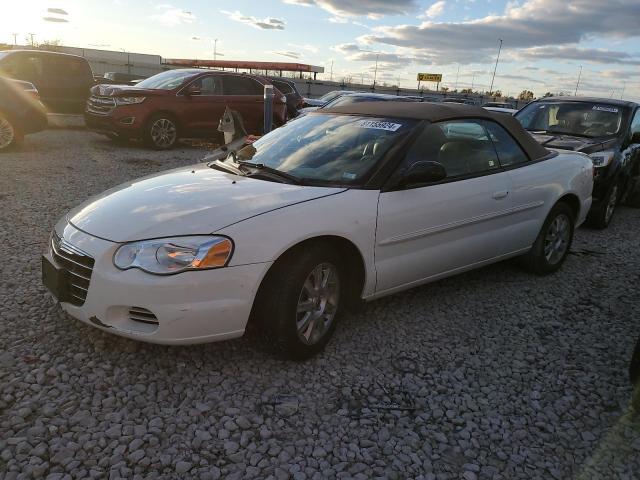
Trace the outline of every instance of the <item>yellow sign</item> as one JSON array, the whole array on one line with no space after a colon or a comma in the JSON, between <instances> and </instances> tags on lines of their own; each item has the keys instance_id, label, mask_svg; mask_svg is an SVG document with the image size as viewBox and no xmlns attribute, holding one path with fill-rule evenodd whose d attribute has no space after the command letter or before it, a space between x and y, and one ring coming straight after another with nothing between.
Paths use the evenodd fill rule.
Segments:
<instances>
[{"instance_id":1,"label":"yellow sign","mask_svg":"<svg viewBox=\"0 0 640 480\"><path fill-rule=\"evenodd\" d=\"M422 81L441 82L442 80L442 74L419 73L418 73L417 78L418 81Z\"/></svg>"}]
</instances>

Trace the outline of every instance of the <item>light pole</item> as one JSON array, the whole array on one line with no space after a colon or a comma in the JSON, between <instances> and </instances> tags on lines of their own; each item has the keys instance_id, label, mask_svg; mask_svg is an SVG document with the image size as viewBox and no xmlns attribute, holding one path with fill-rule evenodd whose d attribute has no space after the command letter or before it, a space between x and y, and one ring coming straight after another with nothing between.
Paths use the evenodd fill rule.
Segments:
<instances>
[{"instance_id":1,"label":"light pole","mask_svg":"<svg viewBox=\"0 0 640 480\"><path fill-rule=\"evenodd\" d=\"M475 78L475 72L473 72L472 76L471 89L471 93L473 93L473 90Z\"/></svg>"},{"instance_id":2,"label":"light pole","mask_svg":"<svg viewBox=\"0 0 640 480\"><path fill-rule=\"evenodd\" d=\"M580 66L579 75L577 81L576 88L574 94L574 96L577 96L577 94L580 82L582 69L583 68L581 64Z\"/></svg>"},{"instance_id":3,"label":"light pole","mask_svg":"<svg viewBox=\"0 0 640 480\"><path fill-rule=\"evenodd\" d=\"M499 48L495 66L494 69L493 75L490 88L490 95L493 95L493 87L496 73L502 46L503 42L503 40L499 38Z\"/></svg>"},{"instance_id":4,"label":"light pole","mask_svg":"<svg viewBox=\"0 0 640 480\"><path fill-rule=\"evenodd\" d=\"M217 58L217 46L218 38L214 39L214 62L216 62Z\"/></svg>"},{"instance_id":5,"label":"light pole","mask_svg":"<svg viewBox=\"0 0 640 480\"><path fill-rule=\"evenodd\" d=\"M377 72L379 56L379 53L377 53L376 56L375 68L374 72L373 89L375 89L376 82L377 76Z\"/></svg>"},{"instance_id":6,"label":"light pole","mask_svg":"<svg viewBox=\"0 0 640 480\"><path fill-rule=\"evenodd\" d=\"M623 96L626 86L626 82L625 83L624 81L623 86L621 93L620 98L622 101Z\"/></svg>"},{"instance_id":7,"label":"light pole","mask_svg":"<svg viewBox=\"0 0 640 480\"><path fill-rule=\"evenodd\" d=\"M12 34L14 38L14 45L17 45L17 39L18 33L14 33Z\"/></svg>"},{"instance_id":8,"label":"light pole","mask_svg":"<svg viewBox=\"0 0 640 480\"><path fill-rule=\"evenodd\" d=\"M30 44L33 48L34 44L34 36L37 34L31 33L27 34L30 36Z\"/></svg>"},{"instance_id":9,"label":"light pole","mask_svg":"<svg viewBox=\"0 0 640 480\"><path fill-rule=\"evenodd\" d=\"M334 60L331 61L330 76L330 81L332 81L333 75L333 70Z\"/></svg>"},{"instance_id":10,"label":"light pole","mask_svg":"<svg viewBox=\"0 0 640 480\"><path fill-rule=\"evenodd\" d=\"M458 88L458 82L460 69L460 65L458 64L456 76L455 89L457 92Z\"/></svg>"}]
</instances>

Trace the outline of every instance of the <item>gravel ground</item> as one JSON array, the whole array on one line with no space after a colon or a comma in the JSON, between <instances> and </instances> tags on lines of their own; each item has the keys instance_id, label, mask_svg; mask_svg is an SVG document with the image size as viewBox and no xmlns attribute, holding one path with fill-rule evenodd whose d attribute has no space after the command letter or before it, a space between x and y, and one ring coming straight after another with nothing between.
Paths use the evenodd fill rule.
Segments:
<instances>
[{"instance_id":1,"label":"gravel ground","mask_svg":"<svg viewBox=\"0 0 640 480\"><path fill-rule=\"evenodd\" d=\"M640 279L640 210L621 209L608 232L579 229L572 254L560 273L543 279L528 275L510 261L370 303L361 314L344 317L326 351L307 363L280 361L259 338L244 338L230 342L189 347L165 347L139 343L102 333L70 318L51 302L40 282L40 256L56 219L88 196L134 177L198 161L207 150L193 146L162 153L113 145L102 137L79 130L58 130L27 137L22 151L0 155L0 238L2 242L0 296L0 478L82 479L87 478L227 478L314 479L318 478L463 479L632 479L640 473L640 419L628 408L631 394L626 372L640 318L637 284Z\"/></svg>"}]
</instances>

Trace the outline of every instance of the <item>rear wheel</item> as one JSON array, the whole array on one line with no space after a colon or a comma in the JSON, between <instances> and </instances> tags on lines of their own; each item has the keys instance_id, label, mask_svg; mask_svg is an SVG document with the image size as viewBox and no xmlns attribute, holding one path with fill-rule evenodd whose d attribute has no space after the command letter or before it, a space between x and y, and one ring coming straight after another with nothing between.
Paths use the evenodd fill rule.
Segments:
<instances>
[{"instance_id":1,"label":"rear wheel","mask_svg":"<svg viewBox=\"0 0 640 480\"><path fill-rule=\"evenodd\" d=\"M8 118L0 112L0 152L8 149L15 144L18 139L19 135L16 128Z\"/></svg>"},{"instance_id":2,"label":"rear wheel","mask_svg":"<svg viewBox=\"0 0 640 480\"><path fill-rule=\"evenodd\" d=\"M539 275L546 275L557 271L561 266L569 252L573 240L574 226L574 214L571 208L565 202L559 202L552 209L544 223L542 228L534 244L529 252L523 257L524 263L527 269Z\"/></svg>"},{"instance_id":3,"label":"rear wheel","mask_svg":"<svg viewBox=\"0 0 640 480\"><path fill-rule=\"evenodd\" d=\"M266 288L262 290L257 306L261 325L266 334L272 337L277 348L288 357L299 359L306 359L320 352L326 345L334 332L345 296L345 276L341 266L343 262L339 254L327 247L315 244L304 246L289 253L274 266L274 270L265 280Z\"/></svg>"},{"instance_id":4,"label":"rear wheel","mask_svg":"<svg viewBox=\"0 0 640 480\"><path fill-rule=\"evenodd\" d=\"M157 150L167 150L173 148L176 144L178 140L178 126L176 121L172 116L165 114L159 114L152 117L147 123L145 130L145 143L150 147Z\"/></svg>"}]
</instances>

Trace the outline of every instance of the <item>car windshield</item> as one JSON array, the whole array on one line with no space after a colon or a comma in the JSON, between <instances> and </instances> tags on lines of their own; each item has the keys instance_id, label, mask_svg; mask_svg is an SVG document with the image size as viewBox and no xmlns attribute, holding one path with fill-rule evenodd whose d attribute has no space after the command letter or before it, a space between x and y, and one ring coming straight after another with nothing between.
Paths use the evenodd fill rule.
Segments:
<instances>
[{"instance_id":1,"label":"car windshield","mask_svg":"<svg viewBox=\"0 0 640 480\"><path fill-rule=\"evenodd\" d=\"M622 109L618 106L605 103L579 102L537 102L528 105L515 116L527 130L590 137L599 137L615 135L620 129L622 121Z\"/></svg>"},{"instance_id":2,"label":"car windshield","mask_svg":"<svg viewBox=\"0 0 640 480\"><path fill-rule=\"evenodd\" d=\"M326 94L319 99L320 101L325 103L325 104L333 100L338 97L351 93L352 92L340 91L333 91Z\"/></svg>"},{"instance_id":3,"label":"car windshield","mask_svg":"<svg viewBox=\"0 0 640 480\"><path fill-rule=\"evenodd\" d=\"M251 164L261 164L288 174L313 184L322 183L351 185L358 183L367 175L394 144L417 124L417 120L381 118L345 115L319 114L312 114L286 124L239 151L237 157L239 161Z\"/></svg>"},{"instance_id":4,"label":"car windshield","mask_svg":"<svg viewBox=\"0 0 640 480\"><path fill-rule=\"evenodd\" d=\"M171 90L180 86L188 79L194 76L193 71L175 70L170 70L153 76L140 82L135 86L148 89Z\"/></svg>"}]
</instances>

